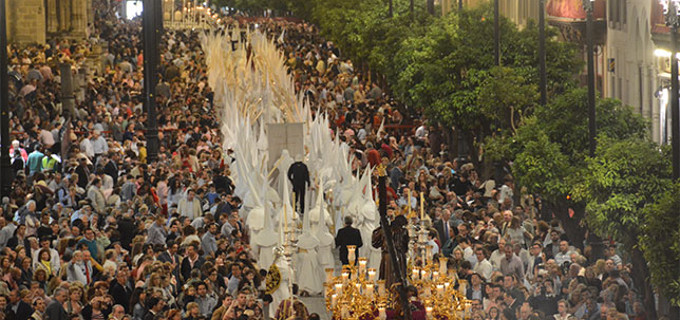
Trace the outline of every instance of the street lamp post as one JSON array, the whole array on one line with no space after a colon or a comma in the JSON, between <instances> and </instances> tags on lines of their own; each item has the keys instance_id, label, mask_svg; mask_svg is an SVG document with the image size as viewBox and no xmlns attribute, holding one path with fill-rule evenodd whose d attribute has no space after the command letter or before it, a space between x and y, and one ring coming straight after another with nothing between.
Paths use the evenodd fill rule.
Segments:
<instances>
[{"instance_id":1,"label":"street lamp post","mask_svg":"<svg viewBox=\"0 0 680 320\"><path fill-rule=\"evenodd\" d=\"M7 49L6 14L6 0L0 0L0 91L0 180L1 196L9 196L11 191L13 175L10 162L9 149L10 142L9 131L9 108L8 97L9 93L8 88L8 60Z\"/></svg>"},{"instance_id":2,"label":"street lamp post","mask_svg":"<svg viewBox=\"0 0 680 320\"><path fill-rule=\"evenodd\" d=\"M677 182L680 178L680 110L679 95L678 91L680 87L678 76L677 45L677 32L680 25L680 0L659 0L663 7L666 23L671 29L670 35L671 47L671 54L670 58L671 68L671 92L670 96L671 101L670 105L671 109L672 125L672 153L673 179ZM680 308L675 307L676 319L680 319Z\"/></svg>"},{"instance_id":3,"label":"street lamp post","mask_svg":"<svg viewBox=\"0 0 680 320\"><path fill-rule=\"evenodd\" d=\"M589 125L590 156L595 157L596 141L596 122L595 99L595 81L593 33L594 28L593 23L593 8L594 0L583 0L583 5L587 15L586 24L586 43L587 65L588 103Z\"/></svg>"},{"instance_id":4,"label":"street lamp post","mask_svg":"<svg viewBox=\"0 0 680 320\"><path fill-rule=\"evenodd\" d=\"M539 0L539 43L538 47L539 61L539 75L540 81L539 85L540 93L540 101L541 105L546 105L547 101L547 95L546 54L545 43L546 45L545 32L545 9L544 0Z\"/></svg>"},{"instance_id":5,"label":"street lamp post","mask_svg":"<svg viewBox=\"0 0 680 320\"><path fill-rule=\"evenodd\" d=\"M144 37L143 48L144 52L143 56L144 60L144 105L147 112L147 129L145 134L147 142L147 161L150 162L157 160L159 146L156 113L155 98L155 89L157 81L157 69L159 58L158 50L160 34L161 30L158 29L157 13L161 8L161 4L160 0L144 0L143 21L143 33Z\"/></svg>"},{"instance_id":6,"label":"street lamp post","mask_svg":"<svg viewBox=\"0 0 680 320\"><path fill-rule=\"evenodd\" d=\"M671 28L670 37L671 55L670 59L671 67L671 87L670 102L672 122L672 153L673 179L677 181L680 177L680 106L678 92L680 86L678 76L677 45L677 32L680 25L680 0L659 0L663 7L666 24Z\"/></svg>"}]
</instances>

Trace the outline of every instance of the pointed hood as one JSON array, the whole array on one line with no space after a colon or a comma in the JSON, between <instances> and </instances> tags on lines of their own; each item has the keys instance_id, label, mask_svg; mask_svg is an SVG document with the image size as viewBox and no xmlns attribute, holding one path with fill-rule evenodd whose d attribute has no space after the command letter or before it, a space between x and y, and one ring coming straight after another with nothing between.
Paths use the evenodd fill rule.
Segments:
<instances>
[{"instance_id":1,"label":"pointed hood","mask_svg":"<svg viewBox=\"0 0 680 320\"><path fill-rule=\"evenodd\" d=\"M268 185L264 183L263 188L263 204L262 208L263 224L263 229L256 234L253 238L253 241L258 245L262 247L268 247L273 246L278 242L277 235L273 230L271 223L271 219L268 208L269 208L269 203L267 200L267 195L265 191Z\"/></svg>"}]
</instances>

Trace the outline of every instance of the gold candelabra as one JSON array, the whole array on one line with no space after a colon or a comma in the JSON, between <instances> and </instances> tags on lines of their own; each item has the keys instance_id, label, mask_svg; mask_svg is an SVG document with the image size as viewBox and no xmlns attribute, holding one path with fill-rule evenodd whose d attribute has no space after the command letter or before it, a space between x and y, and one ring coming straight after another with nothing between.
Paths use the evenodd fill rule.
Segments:
<instances>
[{"instance_id":1,"label":"gold candelabra","mask_svg":"<svg viewBox=\"0 0 680 320\"><path fill-rule=\"evenodd\" d=\"M327 308L332 314L333 319L367 320L374 319L387 320L387 310L395 308L398 301L396 292L386 289L384 280L377 280L377 273L375 269L367 267L367 258L356 258L356 246L348 246L348 257L349 265L344 265L339 276L334 276L334 268L326 268L325 299ZM424 307L426 319L453 320L469 319L470 300L465 299L466 281L458 279L456 271L447 269L447 258L440 258L437 264L431 257L431 247L424 247L423 254L422 266L413 266L407 280L418 289L418 297L410 298L421 301ZM426 241L420 241L412 250L416 251L415 257Z\"/></svg>"}]
</instances>

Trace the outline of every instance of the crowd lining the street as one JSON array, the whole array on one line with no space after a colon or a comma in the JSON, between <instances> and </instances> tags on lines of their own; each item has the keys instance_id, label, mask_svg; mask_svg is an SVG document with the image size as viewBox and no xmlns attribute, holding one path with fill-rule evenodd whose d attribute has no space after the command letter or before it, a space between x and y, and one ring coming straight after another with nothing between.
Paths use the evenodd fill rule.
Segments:
<instances>
[{"instance_id":1,"label":"crowd lining the street","mask_svg":"<svg viewBox=\"0 0 680 320\"><path fill-rule=\"evenodd\" d=\"M15 175L11 197L2 198L0 224L0 319L133 319L265 319L271 298L264 293L267 266L260 266L253 257L240 199L234 195L230 167L233 157L223 147L217 117L219 106L215 106L196 30L166 32L161 42L161 67L157 92L160 151L158 162L148 162L145 135L146 117L140 96L143 90L141 21L119 20L104 1L94 1L95 23L88 41L50 40L48 45L10 46L12 165ZM410 203L416 210L420 193L425 193L427 213L432 221L430 239L435 255L445 255L461 277L469 282L466 295L472 302L472 319L637 319L647 319L630 274L630 265L620 257L614 245L606 248L606 259L592 260L588 246L570 241L558 220L547 220L539 199L516 188L511 174L495 181L480 176L473 164L463 158L447 159L445 132L436 123L418 119L413 129L377 132L380 124L412 124L420 115L391 101L383 89L354 67L331 42L325 41L313 26L284 20L258 19L259 27L276 37L286 29L286 39L281 45L298 90L303 91L312 104L330 116L332 129L350 146L358 167L387 164L390 184L390 216ZM101 59L105 71L90 78L76 97L76 109L62 110L59 62L70 62L77 74L96 43L109 43ZM301 308L292 318L319 319Z\"/></svg>"}]
</instances>

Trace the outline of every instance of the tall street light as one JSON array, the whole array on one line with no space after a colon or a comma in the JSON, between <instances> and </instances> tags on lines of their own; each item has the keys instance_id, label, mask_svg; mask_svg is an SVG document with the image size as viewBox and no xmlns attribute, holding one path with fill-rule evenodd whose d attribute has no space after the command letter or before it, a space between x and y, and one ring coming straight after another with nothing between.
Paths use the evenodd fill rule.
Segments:
<instances>
[{"instance_id":1,"label":"tall street light","mask_svg":"<svg viewBox=\"0 0 680 320\"><path fill-rule=\"evenodd\" d=\"M160 37L160 31L158 27L160 21L157 21L158 13L161 9L161 4L160 0L144 0L143 5L143 33L144 37L143 48L144 52L143 56L144 60L144 105L147 112L147 127L145 136L147 141L147 161L150 162L157 160L158 156L159 146L157 124L157 118L155 102L155 90L157 82L157 69L159 58L158 48Z\"/></svg>"},{"instance_id":2,"label":"tall street light","mask_svg":"<svg viewBox=\"0 0 680 320\"><path fill-rule=\"evenodd\" d=\"M671 96L670 100L672 123L672 153L673 175L674 180L680 179L680 106L678 92L680 88L678 77L677 44L677 32L680 25L680 0L659 0L663 7L666 23L671 29L670 35L671 49L671 55L670 59L671 67Z\"/></svg>"},{"instance_id":3,"label":"tall street light","mask_svg":"<svg viewBox=\"0 0 680 320\"><path fill-rule=\"evenodd\" d=\"M8 97L9 93L8 88L8 66L7 43L6 20L6 0L0 0L0 145L0 189L2 196L9 196L11 191L13 175L10 162L9 151L10 140L9 133L9 108Z\"/></svg>"},{"instance_id":4,"label":"tall street light","mask_svg":"<svg viewBox=\"0 0 680 320\"><path fill-rule=\"evenodd\" d=\"M594 31L593 20L593 8L594 0L583 0L583 6L587 14L586 27L586 40L587 46L586 50L587 58L587 65L588 103L589 125L590 156L595 157L596 141L596 122L595 99L595 81L594 60L593 29Z\"/></svg>"},{"instance_id":5,"label":"tall street light","mask_svg":"<svg viewBox=\"0 0 680 320\"><path fill-rule=\"evenodd\" d=\"M546 55L546 51L545 44L546 46L545 31L545 7L544 0L539 0L539 43L538 47L539 61L539 77L540 101L541 105L546 105L547 101L547 94Z\"/></svg>"}]
</instances>

